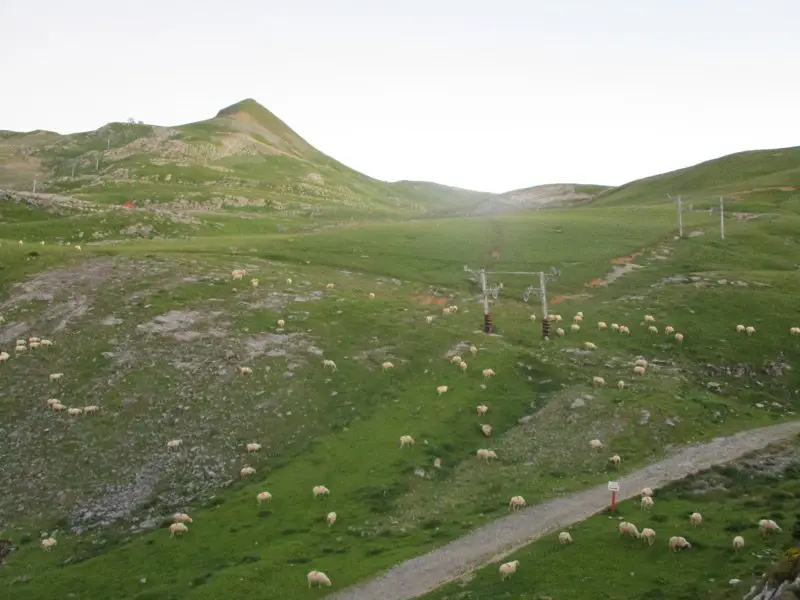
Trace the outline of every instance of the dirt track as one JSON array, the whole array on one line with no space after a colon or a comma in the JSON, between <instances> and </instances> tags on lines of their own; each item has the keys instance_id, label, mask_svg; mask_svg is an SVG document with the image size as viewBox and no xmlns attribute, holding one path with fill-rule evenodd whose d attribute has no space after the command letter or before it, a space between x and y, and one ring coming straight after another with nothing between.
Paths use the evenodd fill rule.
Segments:
<instances>
[{"instance_id":1,"label":"dirt track","mask_svg":"<svg viewBox=\"0 0 800 600\"><path fill-rule=\"evenodd\" d=\"M427 554L407 561L371 580L328 596L329 600L406 600L418 597L481 566L498 559L550 532L583 520L607 507L609 498L606 484L588 490L546 502L493 522L465 536ZM800 433L800 420L742 432L727 437L717 438L708 443L687 447L668 458L620 478L619 501L638 495L643 486L657 488L695 472L734 460L748 453Z\"/></svg>"}]
</instances>

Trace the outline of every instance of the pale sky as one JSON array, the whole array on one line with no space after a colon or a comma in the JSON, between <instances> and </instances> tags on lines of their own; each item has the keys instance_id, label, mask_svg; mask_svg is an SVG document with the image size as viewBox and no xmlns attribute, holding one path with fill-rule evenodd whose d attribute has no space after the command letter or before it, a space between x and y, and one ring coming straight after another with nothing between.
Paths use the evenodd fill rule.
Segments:
<instances>
[{"instance_id":1,"label":"pale sky","mask_svg":"<svg viewBox=\"0 0 800 600\"><path fill-rule=\"evenodd\" d=\"M384 180L415 179L495 192L548 183L598 183L614 185L741 150L800 145L800 34L800 0L231 0L225 1L181 0L68 0L0 0L0 129L78 132L130 117L152 124L174 125L213 117L220 108L252 96L317 148L357 170Z\"/></svg>"}]
</instances>

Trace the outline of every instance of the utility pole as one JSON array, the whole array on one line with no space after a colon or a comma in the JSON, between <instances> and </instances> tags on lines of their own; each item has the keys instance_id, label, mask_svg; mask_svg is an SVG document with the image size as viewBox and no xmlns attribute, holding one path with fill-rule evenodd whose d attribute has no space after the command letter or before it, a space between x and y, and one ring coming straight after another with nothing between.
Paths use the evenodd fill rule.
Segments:
<instances>
[{"instance_id":1,"label":"utility pole","mask_svg":"<svg viewBox=\"0 0 800 600\"><path fill-rule=\"evenodd\" d=\"M108 138L107 141L107 150L111 149L110 148L110 138Z\"/></svg>"},{"instance_id":2,"label":"utility pole","mask_svg":"<svg viewBox=\"0 0 800 600\"><path fill-rule=\"evenodd\" d=\"M72 168L72 176L74 179L75 174L76 164L78 163L73 163Z\"/></svg>"},{"instance_id":3,"label":"utility pole","mask_svg":"<svg viewBox=\"0 0 800 600\"><path fill-rule=\"evenodd\" d=\"M682 213L682 197L679 195L677 198L678 215L678 219L679 237L683 237ZM665 195L671 200L673 200L673 198L669 193Z\"/></svg>"},{"instance_id":4,"label":"utility pole","mask_svg":"<svg viewBox=\"0 0 800 600\"><path fill-rule=\"evenodd\" d=\"M489 307L489 294L495 299L499 296L499 292L503 287L503 283L493 286L488 286L487 276L488 272L483 267L478 271L470 268L465 265L463 268L465 272L473 273L473 281L477 280L481 287L481 291L483 296L483 301L484 321L483 328L485 333L492 333L493 329L493 325Z\"/></svg>"},{"instance_id":5,"label":"utility pole","mask_svg":"<svg viewBox=\"0 0 800 600\"><path fill-rule=\"evenodd\" d=\"M528 302L531 296L539 296L542 304L542 337L549 340L549 315L547 303L547 299L546 282L558 278L562 272L558 269L552 266L548 272L542 271L538 272L539 278L539 285L537 291L536 286L529 286L523 294L523 301Z\"/></svg>"},{"instance_id":6,"label":"utility pole","mask_svg":"<svg viewBox=\"0 0 800 600\"><path fill-rule=\"evenodd\" d=\"M721 239L723 240L725 239L724 222L724 197L720 195L720 231Z\"/></svg>"},{"instance_id":7,"label":"utility pole","mask_svg":"<svg viewBox=\"0 0 800 600\"><path fill-rule=\"evenodd\" d=\"M95 161L96 171L99 171L99 153L96 153L95 156Z\"/></svg>"},{"instance_id":8,"label":"utility pole","mask_svg":"<svg viewBox=\"0 0 800 600\"><path fill-rule=\"evenodd\" d=\"M37 182L35 178L33 181L33 192L35 195L36 191L36 184Z\"/></svg>"}]
</instances>

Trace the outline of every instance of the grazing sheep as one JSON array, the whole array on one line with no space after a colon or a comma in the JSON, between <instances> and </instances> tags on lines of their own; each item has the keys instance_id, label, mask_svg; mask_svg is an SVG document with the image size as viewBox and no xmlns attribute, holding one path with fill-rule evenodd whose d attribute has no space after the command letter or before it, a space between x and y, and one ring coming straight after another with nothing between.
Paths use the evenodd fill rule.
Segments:
<instances>
[{"instance_id":1,"label":"grazing sheep","mask_svg":"<svg viewBox=\"0 0 800 600\"><path fill-rule=\"evenodd\" d=\"M537 319L536 315L535 314L531 314L530 316L530 320L532 321L536 321Z\"/></svg>"},{"instance_id":2,"label":"grazing sheep","mask_svg":"<svg viewBox=\"0 0 800 600\"><path fill-rule=\"evenodd\" d=\"M633 373L637 375L644 375L646 371L645 367L639 366L635 366L633 369Z\"/></svg>"},{"instance_id":3,"label":"grazing sheep","mask_svg":"<svg viewBox=\"0 0 800 600\"><path fill-rule=\"evenodd\" d=\"M556 331L557 335L563 337L565 334L565 330L561 328L557 328Z\"/></svg>"},{"instance_id":4,"label":"grazing sheep","mask_svg":"<svg viewBox=\"0 0 800 600\"><path fill-rule=\"evenodd\" d=\"M431 324L433 323L434 317L430 315L429 315L425 317L425 319L427 324Z\"/></svg>"},{"instance_id":5,"label":"grazing sheep","mask_svg":"<svg viewBox=\"0 0 800 600\"><path fill-rule=\"evenodd\" d=\"M509 506L509 511L516 510L520 509L525 507L526 505L525 499L521 496L514 496L510 499Z\"/></svg>"},{"instance_id":6,"label":"grazing sheep","mask_svg":"<svg viewBox=\"0 0 800 600\"><path fill-rule=\"evenodd\" d=\"M40 543L41 548L46 551L50 551L57 543L56 539L52 537L47 537L49 538L42 539Z\"/></svg>"},{"instance_id":7,"label":"grazing sheep","mask_svg":"<svg viewBox=\"0 0 800 600\"><path fill-rule=\"evenodd\" d=\"M84 415L99 412L101 408L97 405L88 405L83 408L83 411Z\"/></svg>"},{"instance_id":8,"label":"grazing sheep","mask_svg":"<svg viewBox=\"0 0 800 600\"><path fill-rule=\"evenodd\" d=\"M184 513L177 513L172 516L173 523L174 522L184 522L192 523L193 521L191 517L188 514Z\"/></svg>"},{"instance_id":9,"label":"grazing sheep","mask_svg":"<svg viewBox=\"0 0 800 600\"><path fill-rule=\"evenodd\" d=\"M58 404L60 400L52 398L50 399L48 399L47 402L48 407L50 407L55 404Z\"/></svg>"},{"instance_id":10,"label":"grazing sheep","mask_svg":"<svg viewBox=\"0 0 800 600\"><path fill-rule=\"evenodd\" d=\"M800 327L791 327L790 330L790 335L800 335Z\"/></svg>"},{"instance_id":11,"label":"grazing sheep","mask_svg":"<svg viewBox=\"0 0 800 600\"><path fill-rule=\"evenodd\" d=\"M321 495L324 496L328 496L330 492L328 488L324 486L314 486L312 489L312 493L315 498Z\"/></svg>"},{"instance_id":12,"label":"grazing sheep","mask_svg":"<svg viewBox=\"0 0 800 600\"><path fill-rule=\"evenodd\" d=\"M477 409L477 415L480 416L485 415L488 410L488 406L481 404L476 407Z\"/></svg>"},{"instance_id":13,"label":"grazing sheep","mask_svg":"<svg viewBox=\"0 0 800 600\"><path fill-rule=\"evenodd\" d=\"M642 496L640 504L642 510L648 511L652 508L654 504L654 500L649 496Z\"/></svg>"},{"instance_id":14,"label":"grazing sheep","mask_svg":"<svg viewBox=\"0 0 800 600\"><path fill-rule=\"evenodd\" d=\"M744 547L745 544L744 539L742 536L735 536L733 539L732 545L734 552L737 552Z\"/></svg>"},{"instance_id":15,"label":"grazing sheep","mask_svg":"<svg viewBox=\"0 0 800 600\"><path fill-rule=\"evenodd\" d=\"M83 414L83 412L81 408L68 408L67 412L69 416L79 416Z\"/></svg>"},{"instance_id":16,"label":"grazing sheep","mask_svg":"<svg viewBox=\"0 0 800 600\"><path fill-rule=\"evenodd\" d=\"M61 403L60 402L56 402L50 405L50 406L53 411L62 411L67 409L67 407Z\"/></svg>"},{"instance_id":17,"label":"grazing sheep","mask_svg":"<svg viewBox=\"0 0 800 600\"><path fill-rule=\"evenodd\" d=\"M327 360L322 360L323 368L327 368L330 367L332 371L336 372L337 368L336 364L334 361L325 359Z\"/></svg>"},{"instance_id":18,"label":"grazing sheep","mask_svg":"<svg viewBox=\"0 0 800 600\"><path fill-rule=\"evenodd\" d=\"M309 588L314 584L318 585L320 587L324 586L331 587L331 581L327 575L323 572L319 571L310 571L307 575L307 577Z\"/></svg>"},{"instance_id":19,"label":"grazing sheep","mask_svg":"<svg viewBox=\"0 0 800 600\"><path fill-rule=\"evenodd\" d=\"M22 246L24 242L22 241L24 240L19 240L18 243L19 246Z\"/></svg>"},{"instance_id":20,"label":"grazing sheep","mask_svg":"<svg viewBox=\"0 0 800 600\"><path fill-rule=\"evenodd\" d=\"M292 279L287 277L286 282L287 285L291 285L292 283Z\"/></svg>"},{"instance_id":21,"label":"grazing sheep","mask_svg":"<svg viewBox=\"0 0 800 600\"><path fill-rule=\"evenodd\" d=\"M474 345L471 345L470 348L470 352L473 356L474 357L476 356L478 352L478 348Z\"/></svg>"},{"instance_id":22,"label":"grazing sheep","mask_svg":"<svg viewBox=\"0 0 800 600\"><path fill-rule=\"evenodd\" d=\"M246 273L246 269L236 269L231 272L232 281L233 280L241 280Z\"/></svg>"},{"instance_id":23,"label":"grazing sheep","mask_svg":"<svg viewBox=\"0 0 800 600\"><path fill-rule=\"evenodd\" d=\"M621 458L619 455L615 454L610 457L609 460L615 468L620 466Z\"/></svg>"},{"instance_id":24,"label":"grazing sheep","mask_svg":"<svg viewBox=\"0 0 800 600\"><path fill-rule=\"evenodd\" d=\"M630 335L630 329L626 326L623 325L619 327L619 333L622 334L626 335Z\"/></svg>"},{"instance_id":25,"label":"grazing sheep","mask_svg":"<svg viewBox=\"0 0 800 600\"><path fill-rule=\"evenodd\" d=\"M400 448L401 448L407 445L412 445L415 443L414 438L408 435L404 435L400 437Z\"/></svg>"},{"instance_id":26,"label":"grazing sheep","mask_svg":"<svg viewBox=\"0 0 800 600\"><path fill-rule=\"evenodd\" d=\"M442 314L443 316L447 316L451 315L452 310L448 307L446 307L442 309Z\"/></svg>"},{"instance_id":27,"label":"grazing sheep","mask_svg":"<svg viewBox=\"0 0 800 600\"><path fill-rule=\"evenodd\" d=\"M672 536L669 541L669 545L672 551L677 551L686 548L690 549L692 546L684 537L680 536Z\"/></svg>"},{"instance_id":28,"label":"grazing sheep","mask_svg":"<svg viewBox=\"0 0 800 600\"><path fill-rule=\"evenodd\" d=\"M701 524L703 519L701 514L697 512L695 512L690 515L689 519L692 526L696 527Z\"/></svg>"},{"instance_id":29,"label":"grazing sheep","mask_svg":"<svg viewBox=\"0 0 800 600\"><path fill-rule=\"evenodd\" d=\"M372 292L370 292L368 297L370 298L368 299L373 299L375 298L375 294Z\"/></svg>"},{"instance_id":30,"label":"grazing sheep","mask_svg":"<svg viewBox=\"0 0 800 600\"><path fill-rule=\"evenodd\" d=\"M745 332L746 329L744 325L742 324L740 324L736 326L736 332L739 333Z\"/></svg>"},{"instance_id":31,"label":"grazing sheep","mask_svg":"<svg viewBox=\"0 0 800 600\"><path fill-rule=\"evenodd\" d=\"M781 532L782 530L777 524L774 520L761 519L758 524L759 528L762 535L769 533Z\"/></svg>"},{"instance_id":32,"label":"grazing sheep","mask_svg":"<svg viewBox=\"0 0 800 600\"><path fill-rule=\"evenodd\" d=\"M598 348L597 347L594 343L590 342L586 341L588 342L584 342L584 348L588 350L595 350Z\"/></svg>"},{"instance_id":33,"label":"grazing sheep","mask_svg":"<svg viewBox=\"0 0 800 600\"><path fill-rule=\"evenodd\" d=\"M480 427L483 434L487 437L491 437L492 432L492 428L491 425L487 424L481 424Z\"/></svg>"},{"instance_id":34,"label":"grazing sheep","mask_svg":"<svg viewBox=\"0 0 800 600\"><path fill-rule=\"evenodd\" d=\"M285 326L285 322L283 319L279 319L276 324L278 329L283 329Z\"/></svg>"},{"instance_id":35,"label":"grazing sheep","mask_svg":"<svg viewBox=\"0 0 800 600\"><path fill-rule=\"evenodd\" d=\"M570 330L573 332L577 332L580 331L580 325L576 324L578 323L574 323L570 326Z\"/></svg>"},{"instance_id":36,"label":"grazing sheep","mask_svg":"<svg viewBox=\"0 0 800 600\"><path fill-rule=\"evenodd\" d=\"M272 500L272 496L269 492L265 491L261 491L263 492L258 493L256 497L257 502L259 506L264 502L267 502Z\"/></svg>"},{"instance_id":37,"label":"grazing sheep","mask_svg":"<svg viewBox=\"0 0 800 600\"><path fill-rule=\"evenodd\" d=\"M641 534L633 523L623 521L619 523L618 529L621 537L623 535L629 535L636 538L640 538Z\"/></svg>"},{"instance_id":38,"label":"grazing sheep","mask_svg":"<svg viewBox=\"0 0 800 600\"><path fill-rule=\"evenodd\" d=\"M646 540L649 546L652 546L654 542L656 537L656 533L653 529L649 528L644 528L641 532L640 537L645 540Z\"/></svg>"},{"instance_id":39,"label":"grazing sheep","mask_svg":"<svg viewBox=\"0 0 800 600\"><path fill-rule=\"evenodd\" d=\"M612 323L610 327L612 331L619 331L620 327L617 323Z\"/></svg>"},{"instance_id":40,"label":"grazing sheep","mask_svg":"<svg viewBox=\"0 0 800 600\"><path fill-rule=\"evenodd\" d=\"M329 283L326 285L326 289L334 289L334 283Z\"/></svg>"},{"instance_id":41,"label":"grazing sheep","mask_svg":"<svg viewBox=\"0 0 800 600\"><path fill-rule=\"evenodd\" d=\"M83 250L82 249L81 245L74 245L74 249L78 250L79 251Z\"/></svg>"},{"instance_id":42,"label":"grazing sheep","mask_svg":"<svg viewBox=\"0 0 800 600\"><path fill-rule=\"evenodd\" d=\"M559 541L562 545L570 543L574 542L573 541L569 532L563 531L565 532L560 532L558 537Z\"/></svg>"},{"instance_id":43,"label":"grazing sheep","mask_svg":"<svg viewBox=\"0 0 800 600\"><path fill-rule=\"evenodd\" d=\"M583 317L581 315L577 314L573 317L573 322L577 324L583 321Z\"/></svg>"},{"instance_id":44,"label":"grazing sheep","mask_svg":"<svg viewBox=\"0 0 800 600\"><path fill-rule=\"evenodd\" d=\"M62 379L64 374L62 373L51 373L48 378L52 381L58 381Z\"/></svg>"},{"instance_id":45,"label":"grazing sheep","mask_svg":"<svg viewBox=\"0 0 800 600\"><path fill-rule=\"evenodd\" d=\"M244 366L239 366L238 368L238 372L243 375L248 375L253 373L252 369L250 367Z\"/></svg>"},{"instance_id":46,"label":"grazing sheep","mask_svg":"<svg viewBox=\"0 0 800 600\"><path fill-rule=\"evenodd\" d=\"M243 467L240 471L240 477L245 478L249 477L256 473L256 470L252 467L246 466L248 467Z\"/></svg>"},{"instance_id":47,"label":"grazing sheep","mask_svg":"<svg viewBox=\"0 0 800 600\"><path fill-rule=\"evenodd\" d=\"M256 278L251 278L250 283L251 287L253 288L257 288L259 285L259 280Z\"/></svg>"},{"instance_id":48,"label":"grazing sheep","mask_svg":"<svg viewBox=\"0 0 800 600\"><path fill-rule=\"evenodd\" d=\"M650 487L646 487L642 489L640 493L642 497L652 497L653 495L653 491Z\"/></svg>"},{"instance_id":49,"label":"grazing sheep","mask_svg":"<svg viewBox=\"0 0 800 600\"><path fill-rule=\"evenodd\" d=\"M0 362L6 362L8 359L9 361L10 356L7 352L0 352Z\"/></svg>"},{"instance_id":50,"label":"grazing sheep","mask_svg":"<svg viewBox=\"0 0 800 600\"><path fill-rule=\"evenodd\" d=\"M499 572L501 576L501 581L504 581L507 577L516 572L520 563L519 559L514 561L509 562L502 564L499 568Z\"/></svg>"},{"instance_id":51,"label":"grazing sheep","mask_svg":"<svg viewBox=\"0 0 800 600\"><path fill-rule=\"evenodd\" d=\"M458 364L458 366L462 372L465 372L467 370L468 366L466 362L462 361Z\"/></svg>"},{"instance_id":52,"label":"grazing sheep","mask_svg":"<svg viewBox=\"0 0 800 600\"><path fill-rule=\"evenodd\" d=\"M28 349L26 345L17 345L14 350L16 354L23 353L27 351Z\"/></svg>"},{"instance_id":53,"label":"grazing sheep","mask_svg":"<svg viewBox=\"0 0 800 600\"><path fill-rule=\"evenodd\" d=\"M634 362L635 367L636 366L641 366L645 368L649 367L648 366L648 361L642 358L638 359Z\"/></svg>"},{"instance_id":54,"label":"grazing sheep","mask_svg":"<svg viewBox=\"0 0 800 600\"><path fill-rule=\"evenodd\" d=\"M40 342L41 346L44 347L49 347L53 345L53 343L51 340L47 339L41 339Z\"/></svg>"},{"instance_id":55,"label":"grazing sheep","mask_svg":"<svg viewBox=\"0 0 800 600\"><path fill-rule=\"evenodd\" d=\"M387 361L382 363L382 370L385 372L390 369L393 369L394 367L393 363Z\"/></svg>"},{"instance_id":56,"label":"grazing sheep","mask_svg":"<svg viewBox=\"0 0 800 600\"><path fill-rule=\"evenodd\" d=\"M327 521L329 527L333 525L336 521L338 515L334 512L329 512L326 517L326 521Z\"/></svg>"},{"instance_id":57,"label":"grazing sheep","mask_svg":"<svg viewBox=\"0 0 800 600\"><path fill-rule=\"evenodd\" d=\"M445 385L441 385L443 386L438 386L436 389L437 395L441 395L447 392L449 388Z\"/></svg>"},{"instance_id":58,"label":"grazing sheep","mask_svg":"<svg viewBox=\"0 0 800 600\"><path fill-rule=\"evenodd\" d=\"M751 336L755 334L757 332L756 331L755 327L751 326L747 326L745 331L748 336Z\"/></svg>"},{"instance_id":59,"label":"grazing sheep","mask_svg":"<svg viewBox=\"0 0 800 600\"><path fill-rule=\"evenodd\" d=\"M597 323L597 325L599 330L604 330L608 328L608 326L606 322L601 321Z\"/></svg>"},{"instance_id":60,"label":"grazing sheep","mask_svg":"<svg viewBox=\"0 0 800 600\"><path fill-rule=\"evenodd\" d=\"M182 444L182 440L180 439L174 439L167 442L167 449L170 450L174 450L179 448Z\"/></svg>"},{"instance_id":61,"label":"grazing sheep","mask_svg":"<svg viewBox=\"0 0 800 600\"><path fill-rule=\"evenodd\" d=\"M595 450L599 450L598 451L604 447L603 443L598 439L592 439L589 443L591 449Z\"/></svg>"},{"instance_id":62,"label":"grazing sheep","mask_svg":"<svg viewBox=\"0 0 800 600\"><path fill-rule=\"evenodd\" d=\"M492 377L495 375L495 371L491 368L487 368L482 371L483 378L487 378Z\"/></svg>"},{"instance_id":63,"label":"grazing sheep","mask_svg":"<svg viewBox=\"0 0 800 600\"><path fill-rule=\"evenodd\" d=\"M617 384L618 389L624 389L625 387L625 383L623 380L619 380L617 383Z\"/></svg>"},{"instance_id":64,"label":"grazing sheep","mask_svg":"<svg viewBox=\"0 0 800 600\"><path fill-rule=\"evenodd\" d=\"M30 349L35 349L40 347L40 342L36 341L29 341L29 343L28 345Z\"/></svg>"},{"instance_id":65,"label":"grazing sheep","mask_svg":"<svg viewBox=\"0 0 800 600\"><path fill-rule=\"evenodd\" d=\"M179 523L174 523L169 526L171 537L175 537L176 535L180 535L188 531L188 527L182 523L178 522Z\"/></svg>"},{"instance_id":66,"label":"grazing sheep","mask_svg":"<svg viewBox=\"0 0 800 600\"><path fill-rule=\"evenodd\" d=\"M477 457L489 462L490 459L498 459L497 455L494 451L487 449L482 448L477 450L476 455Z\"/></svg>"},{"instance_id":67,"label":"grazing sheep","mask_svg":"<svg viewBox=\"0 0 800 600\"><path fill-rule=\"evenodd\" d=\"M462 362L462 357L459 355L454 355L450 360L451 363L457 365L461 362Z\"/></svg>"},{"instance_id":68,"label":"grazing sheep","mask_svg":"<svg viewBox=\"0 0 800 600\"><path fill-rule=\"evenodd\" d=\"M681 333L676 333L674 337L674 338L677 342L682 343L684 339L684 335Z\"/></svg>"},{"instance_id":69,"label":"grazing sheep","mask_svg":"<svg viewBox=\"0 0 800 600\"><path fill-rule=\"evenodd\" d=\"M557 315L553 315L553 319L554 318L556 322L562 322L562 316L559 314L555 314Z\"/></svg>"},{"instance_id":70,"label":"grazing sheep","mask_svg":"<svg viewBox=\"0 0 800 600\"><path fill-rule=\"evenodd\" d=\"M593 385L597 386L601 386L606 384L604 378L598 376L594 376L592 380Z\"/></svg>"},{"instance_id":71,"label":"grazing sheep","mask_svg":"<svg viewBox=\"0 0 800 600\"><path fill-rule=\"evenodd\" d=\"M260 451L262 447L261 444L257 443L247 443L246 445L246 449L248 453L251 453Z\"/></svg>"},{"instance_id":72,"label":"grazing sheep","mask_svg":"<svg viewBox=\"0 0 800 600\"><path fill-rule=\"evenodd\" d=\"M648 332L651 334L657 334L658 332L658 328L655 326L652 325L648 327Z\"/></svg>"},{"instance_id":73,"label":"grazing sheep","mask_svg":"<svg viewBox=\"0 0 800 600\"><path fill-rule=\"evenodd\" d=\"M655 322L655 318L651 315L645 315L644 318L644 322L647 323L653 323Z\"/></svg>"},{"instance_id":74,"label":"grazing sheep","mask_svg":"<svg viewBox=\"0 0 800 600\"><path fill-rule=\"evenodd\" d=\"M442 464L441 459L442 458L435 458L433 462L433 464L434 468L439 469L440 469Z\"/></svg>"}]
</instances>

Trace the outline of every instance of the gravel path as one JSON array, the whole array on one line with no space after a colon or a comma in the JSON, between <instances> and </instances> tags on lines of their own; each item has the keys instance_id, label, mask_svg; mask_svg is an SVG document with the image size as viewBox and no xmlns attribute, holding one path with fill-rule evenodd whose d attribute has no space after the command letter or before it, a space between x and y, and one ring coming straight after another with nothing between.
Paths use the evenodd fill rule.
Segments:
<instances>
[{"instance_id":1,"label":"gravel path","mask_svg":"<svg viewBox=\"0 0 800 600\"><path fill-rule=\"evenodd\" d=\"M408 600L424 594L488 563L493 562L540 537L553 531L583 520L605 509L609 503L608 485L604 484L584 491L548 501L497 520L469 534L427 554L404 562L373 579L329 596L329 600ZM800 433L800 420L717 438L708 443L687 447L670 457L634 472L619 479L620 491L617 495L619 501L636 496L643 487L648 486L655 489L699 471L734 460L746 454Z\"/></svg>"}]
</instances>

